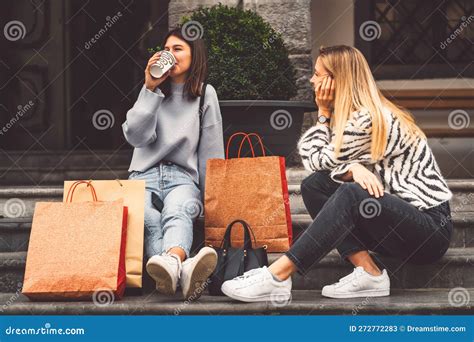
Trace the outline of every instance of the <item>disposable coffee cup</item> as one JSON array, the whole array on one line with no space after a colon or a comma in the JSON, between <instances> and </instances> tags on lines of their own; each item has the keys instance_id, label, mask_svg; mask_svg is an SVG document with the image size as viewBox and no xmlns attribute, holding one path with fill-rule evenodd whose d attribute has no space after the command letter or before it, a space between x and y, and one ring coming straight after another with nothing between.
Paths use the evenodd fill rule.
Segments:
<instances>
[{"instance_id":1,"label":"disposable coffee cup","mask_svg":"<svg viewBox=\"0 0 474 342\"><path fill-rule=\"evenodd\" d=\"M150 74L155 78L160 78L169 70L176 64L176 60L173 54L168 51L164 50L165 51L161 51L161 53L160 57L157 61L157 62L150 66Z\"/></svg>"}]
</instances>

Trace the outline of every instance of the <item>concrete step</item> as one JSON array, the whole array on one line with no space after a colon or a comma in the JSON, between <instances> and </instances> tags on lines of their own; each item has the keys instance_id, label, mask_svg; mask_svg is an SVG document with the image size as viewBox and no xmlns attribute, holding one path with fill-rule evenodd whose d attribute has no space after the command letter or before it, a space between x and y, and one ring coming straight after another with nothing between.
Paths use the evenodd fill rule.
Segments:
<instances>
[{"instance_id":1,"label":"concrete step","mask_svg":"<svg viewBox=\"0 0 474 342\"><path fill-rule=\"evenodd\" d=\"M416 265L405 263L396 259L373 254L376 261L382 268L386 268L391 279L391 288L406 288L411 289L469 287L474 288L474 248L450 248L444 257L437 262L429 265ZM347 262L343 261L334 249L317 264L312 267L305 275L297 274L293 275L293 285L295 290L319 290L325 285L335 282L342 277L350 273L353 267ZM23 280L26 261L26 252L15 252L7 253L0 253L0 293L17 291ZM144 291L149 292L153 291L153 283L146 273L144 273ZM282 255L279 253L269 253L270 264Z\"/></svg>"},{"instance_id":2,"label":"concrete step","mask_svg":"<svg viewBox=\"0 0 474 342\"><path fill-rule=\"evenodd\" d=\"M62 151L7 151L0 149L0 185L61 185L64 179L113 179L126 177L132 154L132 150L125 144L116 150L91 150L84 144L77 144L72 150ZM474 141L471 137L466 136L462 137L435 137L429 138L428 142L435 156L444 177L455 179L470 177L474 174L474 154L471 153L474 147ZM287 165L301 165L301 159L297 156L287 158Z\"/></svg>"},{"instance_id":3,"label":"concrete step","mask_svg":"<svg viewBox=\"0 0 474 342\"><path fill-rule=\"evenodd\" d=\"M33 217L35 203L38 201L62 201L63 191L63 186L0 186L0 217ZM474 179L467 179L465 180L448 180L448 185L453 193L453 197L450 202L452 212L474 212ZM303 179L311 173L304 170L296 169L289 169L287 173L289 184L288 188L290 201L290 207L292 214L307 214L301 195L300 187ZM73 180L79 178L69 178Z\"/></svg>"},{"instance_id":4,"label":"concrete step","mask_svg":"<svg viewBox=\"0 0 474 342\"><path fill-rule=\"evenodd\" d=\"M8 170L8 168L0 168L0 175L4 175L0 180L0 185L6 186L10 186L15 184L29 184L29 186L43 186L47 185L52 186L56 186L59 184L63 184L64 180L89 179L101 179L105 180L122 179L127 179L129 174L127 170L128 166L118 169L112 169L106 166L98 167L81 166L73 169L60 167L56 168L53 172L50 168L38 167L27 167L16 170ZM21 179L21 183L18 179Z\"/></svg>"},{"instance_id":5,"label":"concrete step","mask_svg":"<svg viewBox=\"0 0 474 342\"><path fill-rule=\"evenodd\" d=\"M389 257L381 256L375 253L371 253L379 267L387 269L391 282L391 287L396 288L413 289L436 288L474 287L474 248L450 248L440 260L430 265L418 265L402 262L401 260ZM295 274L293 278L293 285L295 289L320 289L325 285L333 283L351 272L353 268L351 264L341 259L336 250L333 250L316 265L313 266L305 275ZM279 253L270 253L269 258L271 263L278 259L282 255Z\"/></svg>"},{"instance_id":6,"label":"concrete step","mask_svg":"<svg viewBox=\"0 0 474 342\"><path fill-rule=\"evenodd\" d=\"M21 218L4 218L0 219L0 252L8 252L27 251L32 219L31 217L25 217ZM454 223L454 228L451 240L450 247L460 248L463 247L474 247L474 212L453 212L452 219ZM300 235L312 222L311 217L307 214L292 214L293 233L296 240ZM201 218L196 221L194 231L194 241L193 245L196 250L204 244L204 236L203 219Z\"/></svg>"},{"instance_id":7,"label":"concrete step","mask_svg":"<svg viewBox=\"0 0 474 342\"><path fill-rule=\"evenodd\" d=\"M118 178L122 179L127 178L128 174L127 170L130 163L132 152L131 150L102 151L82 150L76 149L72 151L56 151L52 152L40 151L10 151L0 150L0 181L0 185L32 185L36 186L45 185L61 185L65 179L114 179Z\"/></svg>"},{"instance_id":8,"label":"concrete step","mask_svg":"<svg viewBox=\"0 0 474 342\"><path fill-rule=\"evenodd\" d=\"M252 303L245 303L237 302L227 297L216 297L205 294L196 302L183 301L181 294L169 297L155 293L138 296L125 296L122 300L112 301L99 305L92 302L32 302L19 293L8 293L0 294L0 314L7 315L250 315L254 314L271 315L375 315L459 315L472 314L473 307L471 300L463 300L474 297L474 289L432 289L392 290L390 296L375 298L334 299L322 297L320 291L306 290L293 290L292 299L287 303L270 302ZM461 300L453 299L459 293L464 296Z\"/></svg>"},{"instance_id":9,"label":"concrete step","mask_svg":"<svg viewBox=\"0 0 474 342\"><path fill-rule=\"evenodd\" d=\"M28 167L39 167L49 168L53 171L60 167L67 168L82 168L85 166L94 167L98 167L106 165L118 167L129 166L133 151L131 149L105 150L82 150L77 148L72 150L47 151L41 150L36 151L32 150L26 151L10 151L0 150L0 168L13 167L23 168Z\"/></svg>"}]
</instances>

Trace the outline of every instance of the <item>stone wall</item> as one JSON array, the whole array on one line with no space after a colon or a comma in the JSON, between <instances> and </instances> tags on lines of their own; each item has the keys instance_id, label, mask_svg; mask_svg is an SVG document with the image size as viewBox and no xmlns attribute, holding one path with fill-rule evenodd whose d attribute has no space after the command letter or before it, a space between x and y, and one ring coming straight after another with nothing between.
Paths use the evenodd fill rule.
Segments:
<instances>
[{"instance_id":1,"label":"stone wall","mask_svg":"<svg viewBox=\"0 0 474 342\"><path fill-rule=\"evenodd\" d=\"M182 0L169 0L168 15L170 29L171 28L177 25L181 20L183 16L191 14L192 12L200 7L210 7L216 5L220 3L224 5L232 6L236 6L240 2L237 0L221 0L217 1L209 0L192 0L188 1Z\"/></svg>"}]
</instances>

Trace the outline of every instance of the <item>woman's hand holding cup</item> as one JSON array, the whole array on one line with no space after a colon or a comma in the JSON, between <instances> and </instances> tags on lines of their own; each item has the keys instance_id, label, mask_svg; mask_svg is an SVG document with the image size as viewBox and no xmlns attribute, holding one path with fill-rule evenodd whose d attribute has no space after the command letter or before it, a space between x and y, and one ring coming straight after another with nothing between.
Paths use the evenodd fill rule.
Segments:
<instances>
[{"instance_id":1,"label":"woman's hand holding cup","mask_svg":"<svg viewBox=\"0 0 474 342\"><path fill-rule=\"evenodd\" d=\"M150 73L150 69L151 65L155 64L159 59L161 54L161 51L156 53L149 59L147 66L145 70L145 84L146 88L152 91L153 91L162 83L166 80L170 73L169 69L162 77L158 78L154 78Z\"/></svg>"}]
</instances>

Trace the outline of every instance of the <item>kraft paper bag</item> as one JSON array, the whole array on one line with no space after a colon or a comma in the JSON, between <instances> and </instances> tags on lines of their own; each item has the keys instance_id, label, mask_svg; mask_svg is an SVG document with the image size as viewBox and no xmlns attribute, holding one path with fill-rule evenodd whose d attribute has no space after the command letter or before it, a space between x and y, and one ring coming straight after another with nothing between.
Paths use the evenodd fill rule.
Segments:
<instances>
[{"instance_id":1,"label":"kraft paper bag","mask_svg":"<svg viewBox=\"0 0 474 342\"><path fill-rule=\"evenodd\" d=\"M244 134L244 139L248 139L246 133L235 133L229 140L227 148L226 159L210 159L207 163L205 194L205 234L206 244L218 247L223 239L226 228L229 223L237 219L245 220L252 228L255 234L257 246L267 246L267 252L284 252L288 250L292 242L292 226L285 166L285 159L279 156L242 158L236 158L228 159L229 144L235 134ZM231 240L233 246L243 246L243 235L241 231L236 230L232 232ZM260 139L261 148L264 154L264 148ZM256 134L252 133L248 136Z\"/></svg>"},{"instance_id":2,"label":"kraft paper bag","mask_svg":"<svg viewBox=\"0 0 474 342\"><path fill-rule=\"evenodd\" d=\"M127 239L125 256L126 272L126 286L129 288L142 288L143 249L144 239L144 212L145 184L145 180L91 180L90 182L95 188L100 201L112 201L121 198L124 200L124 205L128 207L128 216ZM74 202L86 201L90 200L90 195L86 185L81 185L76 190L74 196ZM74 181L64 181L64 200L67 193Z\"/></svg>"},{"instance_id":3,"label":"kraft paper bag","mask_svg":"<svg viewBox=\"0 0 474 342\"><path fill-rule=\"evenodd\" d=\"M109 296L113 298L122 298L125 288L125 251L127 220L127 209L121 199L114 201L97 201L93 188L89 186L90 196L92 191L92 201L74 203L68 202L37 202L35 208L27 256L24 281L22 293L33 300L93 299L96 296Z\"/></svg>"}]
</instances>

